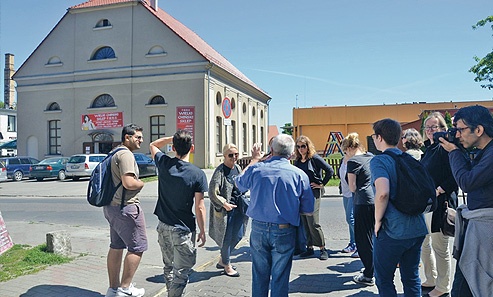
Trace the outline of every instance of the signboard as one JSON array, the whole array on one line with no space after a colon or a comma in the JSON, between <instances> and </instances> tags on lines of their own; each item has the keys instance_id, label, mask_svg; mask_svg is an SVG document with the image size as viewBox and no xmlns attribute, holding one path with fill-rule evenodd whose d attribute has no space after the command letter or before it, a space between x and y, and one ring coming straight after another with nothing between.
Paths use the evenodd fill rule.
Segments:
<instances>
[{"instance_id":1,"label":"signboard","mask_svg":"<svg viewBox=\"0 0 493 297\"><path fill-rule=\"evenodd\" d=\"M0 211L0 255L9 249L13 246L13 243L8 232L2 216Z\"/></svg>"},{"instance_id":2,"label":"signboard","mask_svg":"<svg viewBox=\"0 0 493 297\"><path fill-rule=\"evenodd\" d=\"M230 99L227 97L226 96L223 100L222 105L222 110L223 114L226 119L230 117L232 112L231 103Z\"/></svg>"},{"instance_id":3,"label":"signboard","mask_svg":"<svg viewBox=\"0 0 493 297\"><path fill-rule=\"evenodd\" d=\"M232 124L232 120L230 119L223 119L223 124L226 126L231 126Z\"/></svg>"},{"instance_id":4,"label":"signboard","mask_svg":"<svg viewBox=\"0 0 493 297\"><path fill-rule=\"evenodd\" d=\"M195 115L195 109L194 105L189 107L177 107L177 113L176 111L177 120L176 124L177 130L182 129L188 131L192 134L192 140L195 145L195 135L194 131Z\"/></svg>"},{"instance_id":5,"label":"signboard","mask_svg":"<svg viewBox=\"0 0 493 297\"><path fill-rule=\"evenodd\" d=\"M81 130L91 130L104 129L119 128L123 127L123 112L113 112L109 113L102 113L81 115Z\"/></svg>"}]
</instances>

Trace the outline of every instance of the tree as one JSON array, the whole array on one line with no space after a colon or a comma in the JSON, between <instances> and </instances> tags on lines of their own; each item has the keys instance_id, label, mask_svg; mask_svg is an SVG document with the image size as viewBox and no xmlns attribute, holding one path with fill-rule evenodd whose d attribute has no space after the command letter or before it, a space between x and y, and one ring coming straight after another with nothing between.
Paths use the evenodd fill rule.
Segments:
<instances>
[{"instance_id":1,"label":"tree","mask_svg":"<svg viewBox=\"0 0 493 297\"><path fill-rule=\"evenodd\" d=\"M449 128L453 127L452 118L449 112L447 111L445 112L445 116L444 118L447 125L447 128Z\"/></svg>"},{"instance_id":2,"label":"tree","mask_svg":"<svg viewBox=\"0 0 493 297\"><path fill-rule=\"evenodd\" d=\"M4 102L0 102L0 108L4 108Z\"/></svg>"},{"instance_id":3,"label":"tree","mask_svg":"<svg viewBox=\"0 0 493 297\"><path fill-rule=\"evenodd\" d=\"M283 127L281 127L283 135L284 134L292 135L293 134L293 130L292 125L291 123L285 123Z\"/></svg>"},{"instance_id":4,"label":"tree","mask_svg":"<svg viewBox=\"0 0 493 297\"><path fill-rule=\"evenodd\" d=\"M476 74L474 81L479 82L486 81L488 83L480 85L483 88L488 88L489 90L493 89L493 50L481 59L476 56L475 55L474 60L478 63L470 68L469 72ZM491 27L493 31L493 15L486 18L477 22L477 24L472 26L474 30L480 27L484 26L488 23L492 23Z\"/></svg>"}]
</instances>

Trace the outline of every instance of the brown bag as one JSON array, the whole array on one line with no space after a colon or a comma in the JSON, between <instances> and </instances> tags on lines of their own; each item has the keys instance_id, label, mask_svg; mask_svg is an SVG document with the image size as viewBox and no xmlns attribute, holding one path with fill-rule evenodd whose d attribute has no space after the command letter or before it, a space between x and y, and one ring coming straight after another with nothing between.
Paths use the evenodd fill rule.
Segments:
<instances>
[{"instance_id":1,"label":"brown bag","mask_svg":"<svg viewBox=\"0 0 493 297\"><path fill-rule=\"evenodd\" d=\"M441 228L442 233L446 236L449 236L454 237L455 231L455 222L456 210L448 206L448 202L445 202L445 209L442 221Z\"/></svg>"}]
</instances>

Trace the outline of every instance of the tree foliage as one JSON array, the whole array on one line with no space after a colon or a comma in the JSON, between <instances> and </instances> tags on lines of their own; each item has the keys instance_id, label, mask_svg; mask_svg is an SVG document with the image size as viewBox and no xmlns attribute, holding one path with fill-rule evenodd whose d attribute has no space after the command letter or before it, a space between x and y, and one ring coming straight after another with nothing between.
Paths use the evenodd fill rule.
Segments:
<instances>
[{"instance_id":1,"label":"tree foliage","mask_svg":"<svg viewBox=\"0 0 493 297\"><path fill-rule=\"evenodd\" d=\"M469 72L476 74L475 81L478 82L487 82L480 87L487 88L490 90L493 89L493 51L482 58L475 56L474 59L477 63L477 64L470 68ZM493 15L486 18L477 22L477 24L472 26L474 30L484 26L491 22L491 27L493 32Z\"/></svg>"},{"instance_id":2,"label":"tree foliage","mask_svg":"<svg viewBox=\"0 0 493 297\"><path fill-rule=\"evenodd\" d=\"M284 134L292 135L293 133L292 126L291 128L292 124L293 123L285 123L283 127L281 127L283 135Z\"/></svg>"}]
</instances>

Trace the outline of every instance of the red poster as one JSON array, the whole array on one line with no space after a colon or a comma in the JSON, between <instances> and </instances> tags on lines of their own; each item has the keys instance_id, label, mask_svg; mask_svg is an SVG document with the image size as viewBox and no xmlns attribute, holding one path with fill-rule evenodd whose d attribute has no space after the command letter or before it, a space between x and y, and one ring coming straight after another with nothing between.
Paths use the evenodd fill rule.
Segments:
<instances>
[{"instance_id":1,"label":"red poster","mask_svg":"<svg viewBox=\"0 0 493 297\"><path fill-rule=\"evenodd\" d=\"M81 130L91 130L104 129L119 128L123 127L123 112L113 112L111 113L105 113L89 114L81 115Z\"/></svg>"},{"instance_id":2,"label":"red poster","mask_svg":"<svg viewBox=\"0 0 493 297\"><path fill-rule=\"evenodd\" d=\"M1 212L0 213L0 255L4 252L11 248L13 245L13 243L10 236L8 232L5 224L2 217Z\"/></svg>"},{"instance_id":3,"label":"red poster","mask_svg":"<svg viewBox=\"0 0 493 297\"><path fill-rule=\"evenodd\" d=\"M193 143L195 144L194 130L195 116L195 108L196 107L193 106L189 107L177 107L177 114L176 112L177 118L177 130L182 129L188 131L192 134Z\"/></svg>"}]
</instances>

